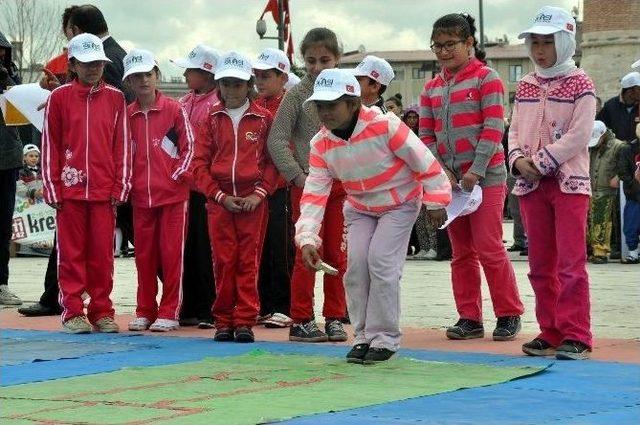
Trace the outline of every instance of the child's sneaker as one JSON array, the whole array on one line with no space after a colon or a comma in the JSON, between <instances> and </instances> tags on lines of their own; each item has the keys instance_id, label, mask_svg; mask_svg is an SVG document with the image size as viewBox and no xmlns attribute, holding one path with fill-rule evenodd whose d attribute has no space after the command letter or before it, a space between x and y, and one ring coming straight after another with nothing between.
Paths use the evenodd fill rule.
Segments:
<instances>
[{"instance_id":1,"label":"child's sneaker","mask_svg":"<svg viewBox=\"0 0 640 425\"><path fill-rule=\"evenodd\" d=\"M551 356L555 355L556 351L554 347L550 344L544 340L539 338L532 339L533 340L522 345L522 351L526 354L532 356Z\"/></svg>"},{"instance_id":2,"label":"child's sneaker","mask_svg":"<svg viewBox=\"0 0 640 425\"><path fill-rule=\"evenodd\" d=\"M293 322L291 318L284 314L280 313L274 313L267 319L262 322L266 328L285 328L290 326Z\"/></svg>"},{"instance_id":3,"label":"child's sneaker","mask_svg":"<svg viewBox=\"0 0 640 425\"><path fill-rule=\"evenodd\" d=\"M8 288L8 285L0 285L0 305L21 305L22 303L21 299L10 291Z\"/></svg>"},{"instance_id":4,"label":"child's sneaker","mask_svg":"<svg viewBox=\"0 0 640 425\"><path fill-rule=\"evenodd\" d=\"M370 347L367 352L363 359L363 364L368 365L374 364L386 361L390 359L395 353L395 352L385 348Z\"/></svg>"},{"instance_id":5,"label":"child's sneaker","mask_svg":"<svg viewBox=\"0 0 640 425\"><path fill-rule=\"evenodd\" d=\"M351 350L347 353L346 357L348 363L362 364L365 357L369 349L369 344L361 343L362 344L357 344L353 346Z\"/></svg>"},{"instance_id":6,"label":"child's sneaker","mask_svg":"<svg viewBox=\"0 0 640 425\"><path fill-rule=\"evenodd\" d=\"M254 343L255 339L252 329L250 327L242 326L235 329L235 342L240 343Z\"/></svg>"},{"instance_id":7,"label":"child's sneaker","mask_svg":"<svg viewBox=\"0 0 640 425\"><path fill-rule=\"evenodd\" d=\"M327 335L329 341L341 342L342 341L347 341L348 337L340 320L338 319L330 319L325 324L325 332Z\"/></svg>"},{"instance_id":8,"label":"child's sneaker","mask_svg":"<svg viewBox=\"0 0 640 425\"><path fill-rule=\"evenodd\" d=\"M90 324L89 324L84 316L76 316L62 323L63 328L67 333L76 334L86 334L91 333L92 328Z\"/></svg>"},{"instance_id":9,"label":"child's sneaker","mask_svg":"<svg viewBox=\"0 0 640 425\"><path fill-rule=\"evenodd\" d=\"M505 316L503 317L498 317L496 327L493 333L493 341L509 341L514 339L521 330L521 321L519 316Z\"/></svg>"},{"instance_id":10,"label":"child's sneaker","mask_svg":"<svg viewBox=\"0 0 640 425\"><path fill-rule=\"evenodd\" d=\"M591 350L588 346L579 341L565 340L560 346L556 348L556 358L560 360L584 360L589 359Z\"/></svg>"},{"instance_id":11,"label":"child's sneaker","mask_svg":"<svg viewBox=\"0 0 640 425\"><path fill-rule=\"evenodd\" d=\"M106 316L96 321L93 325L96 331L103 333L117 333L120 331L119 327L113 318Z\"/></svg>"},{"instance_id":12,"label":"child's sneaker","mask_svg":"<svg viewBox=\"0 0 640 425\"><path fill-rule=\"evenodd\" d=\"M234 340L234 330L231 328L217 328L214 335L214 341L221 342L229 342Z\"/></svg>"},{"instance_id":13,"label":"child's sneaker","mask_svg":"<svg viewBox=\"0 0 640 425\"><path fill-rule=\"evenodd\" d=\"M304 342L328 342L328 336L323 332L319 329L315 321L311 319L311 321L303 323L295 323L291 326L289 336L289 341Z\"/></svg>"},{"instance_id":14,"label":"child's sneaker","mask_svg":"<svg viewBox=\"0 0 640 425\"><path fill-rule=\"evenodd\" d=\"M144 317L137 317L130 322L129 322L128 326L128 330L131 331L144 331L148 329L149 329L151 322L150 320Z\"/></svg>"},{"instance_id":15,"label":"child's sneaker","mask_svg":"<svg viewBox=\"0 0 640 425\"><path fill-rule=\"evenodd\" d=\"M210 318L203 318L198 320L198 324L197 325L199 329L212 329L215 327L212 319Z\"/></svg>"},{"instance_id":16,"label":"child's sneaker","mask_svg":"<svg viewBox=\"0 0 640 425\"><path fill-rule=\"evenodd\" d=\"M264 325L268 319L269 320L272 316L271 312L267 314L258 316L257 321L257 325Z\"/></svg>"},{"instance_id":17,"label":"child's sneaker","mask_svg":"<svg viewBox=\"0 0 640 425\"><path fill-rule=\"evenodd\" d=\"M461 319L453 326L448 328L446 333L447 338L455 340L464 340L484 337L484 329L482 323L468 319Z\"/></svg>"},{"instance_id":18,"label":"child's sneaker","mask_svg":"<svg viewBox=\"0 0 640 425\"><path fill-rule=\"evenodd\" d=\"M179 329L179 322L176 320L164 319L158 318L149 328L150 331L155 332L166 332Z\"/></svg>"},{"instance_id":19,"label":"child's sneaker","mask_svg":"<svg viewBox=\"0 0 640 425\"><path fill-rule=\"evenodd\" d=\"M635 250L629 251L625 259L624 263L629 264L638 264L640 261L640 257L639 248Z\"/></svg>"}]
</instances>

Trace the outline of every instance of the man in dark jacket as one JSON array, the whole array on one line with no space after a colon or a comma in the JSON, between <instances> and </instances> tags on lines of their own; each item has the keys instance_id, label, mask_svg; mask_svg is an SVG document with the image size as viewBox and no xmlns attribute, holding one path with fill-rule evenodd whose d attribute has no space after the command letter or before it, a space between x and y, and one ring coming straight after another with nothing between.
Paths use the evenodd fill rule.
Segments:
<instances>
[{"instance_id":1,"label":"man in dark jacket","mask_svg":"<svg viewBox=\"0 0 640 425\"><path fill-rule=\"evenodd\" d=\"M7 127L3 117L0 113L0 305L19 305L23 303L18 297L8 290L9 264L9 248L12 232L12 227L15 199L17 174L22 164L22 145L16 127ZM17 70L12 61L12 46L0 31L0 93L4 92L9 86L20 84L20 80L17 74Z\"/></svg>"},{"instance_id":2,"label":"man in dark jacket","mask_svg":"<svg viewBox=\"0 0 640 425\"><path fill-rule=\"evenodd\" d=\"M640 183L634 178L634 174L640 162L640 142L636 139L625 144L620 150L617 160L617 169L619 178L623 183L623 187L626 201L623 214L623 232L625 237L625 241L629 251L624 261L626 263L636 264L640 262L639 238L640 236Z\"/></svg>"}]
</instances>

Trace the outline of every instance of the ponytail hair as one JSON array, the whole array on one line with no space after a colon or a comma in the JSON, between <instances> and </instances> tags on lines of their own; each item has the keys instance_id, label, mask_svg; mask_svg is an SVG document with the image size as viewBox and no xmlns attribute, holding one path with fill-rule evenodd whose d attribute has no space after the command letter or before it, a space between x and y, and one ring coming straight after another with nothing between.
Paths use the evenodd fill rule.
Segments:
<instances>
[{"instance_id":1,"label":"ponytail hair","mask_svg":"<svg viewBox=\"0 0 640 425\"><path fill-rule=\"evenodd\" d=\"M437 34L443 33L456 35L465 40L469 37L473 37L473 46L476 58L484 63L485 63L486 53L480 49L477 39L475 35L476 31L475 20L471 15L464 13L453 13L441 17L434 23L431 37L432 41Z\"/></svg>"},{"instance_id":2,"label":"ponytail hair","mask_svg":"<svg viewBox=\"0 0 640 425\"><path fill-rule=\"evenodd\" d=\"M403 108L402 99L402 94L398 93L396 93L396 94L388 98L387 98L386 102L390 101L395 103L395 105L401 109Z\"/></svg>"}]
</instances>

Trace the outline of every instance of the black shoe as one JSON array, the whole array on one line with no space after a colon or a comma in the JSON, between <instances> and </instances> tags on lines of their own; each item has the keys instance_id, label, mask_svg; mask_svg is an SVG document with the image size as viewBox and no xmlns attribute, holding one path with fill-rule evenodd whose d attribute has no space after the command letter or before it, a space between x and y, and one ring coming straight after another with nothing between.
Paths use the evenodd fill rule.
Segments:
<instances>
[{"instance_id":1,"label":"black shoe","mask_svg":"<svg viewBox=\"0 0 640 425\"><path fill-rule=\"evenodd\" d=\"M493 332L493 341L509 341L515 339L516 335L520 332L521 328L521 321L519 316L506 316L498 318L495 330Z\"/></svg>"},{"instance_id":2,"label":"black shoe","mask_svg":"<svg viewBox=\"0 0 640 425\"><path fill-rule=\"evenodd\" d=\"M36 303L29 306L25 307L18 308L18 312L23 315L28 317L49 316L53 316L60 315L62 311L60 308L54 308L43 305L39 303Z\"/></svg>"},{"instance_id":3,"label":"black shoe","mask_svg":"<svg viewBox=\"0 0 640 425\"><path fill-rule=\"evenodd\" d=\"M374 364L389 360L396 352L383 348L372 347L368 349L368 350L363 359L363 364L368 365Z\"/></svg>"},{"instance_id":4,"label":"black shoe","mask_svg":"<svg viewBox=\"0 0 640 425\"><path fill-rule=\"evenodd\" d=\"M353 363L362 364L365 357L369 349L369 344L361 343L363 344L357 344L353 346L351 350L347 353L346 357L348 363Z\"/></svg>"},{"instance_id":5,"label":"black shoe","mask_svg":"<svg viewBox=\"0 0 640 425\"><path fill-rule=\"evenodd\" d=\"M589 262L593 264L607 264L608 262L608 258L605 256L592 256L589 258Z\"/></svg>"},{"instance_id":6,"label":"black shoe","mask_svg":"<svg viewBox=\"0 0 640 425\"><path fill-rule=\"evenodd\" d=\"M514 244L506 249L509 252L516 252L521 251L525 249L525 247L521 245Z\"/></svg>"},{"instance_id":7,"label":"black shoe","mask_svg":"<svg viewBox=\"0 0 640 425\"><path fill-rule=\"evenodd\" d=\"M339 320L344 324L351 324L350 319L348 311L344 317Z\"/></svg>"},{"instance_id":8,"label":"black shoe","mask_svg":"<svg viewBox=\"0 0 640 425\"><path fill-rule=\"evenodd\" d=\"M289 341L304 342L326 342L329 340L327 335L319 329L315 321L311 319L311 321L303 323L295 323L291 326L289 336Z\"/></svg>"},{"instance_id":9,"label":"black shoe","mask_svg":"<svg viewBox=\"0 0 640 425\"><path fill-rule=\"evenodd\" d=\"M197 325L199 329L212 329L214 328L214 324L212 319L210 318L202 318L196 320L198 321Z\"/></svg>"},{"instance_id":10,"label":"black shoe","mask_svg":"<svg viewBox=\"0 0 640 425\"><path fill-rule=\"evenodd\" d=\"M446 332L447 338L455 340L462 340L478 338L484 338L484 329L482 323L478 322L468 319L461 319L453 326L448 328Z\"/></svg>"},{"instance_id":11,"label":"black shoe","mask_svg":"<svg viewBox=\"0 0 640 425\"><path fill-rule=\"evenodd\" d=\"M569 340L565 340L560 346L556 348L556 358L560 360L587 360L590 356L591 349L587 346L581 342L577 341Z\"/></svg>"},{"instance_id":12,"label":"black shoe","mask_svg":"<svg viewBox=\"0 0 640 425\"><path fill-rule=\"evenodd\" d=\"M229 342L234 341L234 330L230 328L218 328L220 329L216 329L214 336L214 341L221 342Z\"/></svg>"},{"instance_id":13,"label":"black shoe","mask_svg":"<svg viewBox=\"0 0 640 425\"><path fill-rule=\"evenodd\" d=\"M521 256L528 256L528 248L525 248L521 250L519 254Z\"/></svg>"},{"instance_id":14,"label":"black shoe","mask_svg":"<svg viewBox=\"0 0 640 425\"><path fill-rule=\"evenodd\" d=\"M550 344L544 340L539 338L532 339L533 340L522 345L522 351L526 354L532 356L553 356L556 352L555 348Z\"/></svg>"},{"instance_id":15,"label":"black shoe","mask_svg":"<svg viewBox=\"0 0 640 425\"><path fill-rule=\"evenodd\" d=\"M611 252L609 256L609 259L614 260L621 260L621 252L619 251L614 251L616 252Z\"/></svg>"},{"instance_id":16,"label":"black shoe","mask_svg":"<svg viewBox=\"0 0 640 425\"><path fill-rule=\"evenodd\" d=\"M243 326L235 329L235 342L242 343L253 343L255 340L254 333L250 327Z\"/></svg>"},{"instance_id":17,"label":"black shoe","mask_svg":"<svg viewBox=\"0 0 640 425\"><path fill-rule=\"evenodd\" d=\"M347 341L348 337L345 331L341 321L338 319L327 319L327 322L325 324L325 332L327 335L329 341L334 341L338 342Z\"/></svg>"},{"instance_id":18,"label":"black shoe","mask_svg":"<svg viewBox=\"0 0 640 425\"><path fill-rule=\"evenodd\" d=\"M198 326L200 322L196 317L189 317L187 318L180 318L179 321L179 325L183 327L196 326Z\"/></svg>"}]
</instances>

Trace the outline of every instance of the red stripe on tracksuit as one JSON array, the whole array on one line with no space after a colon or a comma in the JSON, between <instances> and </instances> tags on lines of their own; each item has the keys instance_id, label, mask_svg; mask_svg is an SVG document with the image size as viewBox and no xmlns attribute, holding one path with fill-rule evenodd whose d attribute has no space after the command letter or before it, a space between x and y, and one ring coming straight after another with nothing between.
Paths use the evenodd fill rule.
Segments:
<instances>
[{"instance_id":1,"label":"red stripe on tracksuit","mask_svg":"<svg viewBox=\"0 0 640 425\"><path fill-rule=\"evenodd\" d=\"M136 315L153 321L157 318L178 320L182 299L182 287L184 256L184 246L186 235L186 216L188 208L189 187L184 177L193 157L194 135L186 113L178 102L157 91L154 105L144 113L138 101L128 107L133 142L136 147L133 160L133 172L131 198L133 211L136 254L135 258L138 275L137 306ZM158 291L157 270L162 270L163 290L159 308L156 300Z\"/></svg>"},{"instance_id":2,"label":"red stripe on tracksuit","mask_svg":"<svg viewBox=\"0 0 640 425\"><path fill-rule=\"evenodd\" d=\"M101 82L97 87L84 86L75 80L52 91L47 103L42 137L44 198L47 202L62 204L57 213L58 257L58 276L60 291L60 302L63 307L62 321L66 321L74 317L84 315L81 294L86 291L92 298L87 310L89 320L93 323L104 317L112 317L114 313L110 296L113 284L113 239L115 218L112 200L126 201L130 187L131 163L131 151L125 100L122 92Z\"/></svg>"}]
</instances>

